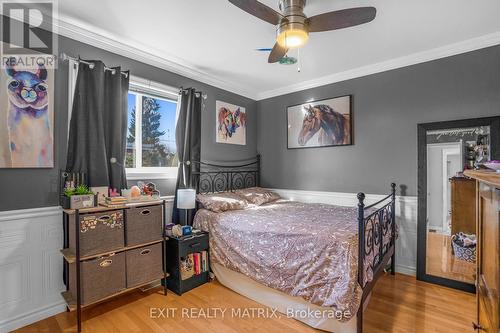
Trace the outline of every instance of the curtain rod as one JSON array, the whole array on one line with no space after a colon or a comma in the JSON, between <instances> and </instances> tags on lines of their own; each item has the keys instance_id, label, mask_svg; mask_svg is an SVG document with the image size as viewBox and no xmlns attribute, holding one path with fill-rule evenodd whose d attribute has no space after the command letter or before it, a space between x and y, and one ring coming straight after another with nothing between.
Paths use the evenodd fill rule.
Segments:
<instances>
[{"instance_id":1,"label":"curtain rod","mask_svg":"<svg viewBox=\"0 0 500 333\"><path fill-rule=\"evenodd\" d=\"M179 88L179 93L183 93L188 91L187 90L191 89L195 89L195 94L199 94L204 100L206 100L208 96L206 93L202 93L201 91L196 91L196 89L194 88L186 88L183 87Z\"/></svg>"},{"instance_id":2,"label":"curtain rod","mask_svg":"<svg viewBox=\"0 0 500 333\"><path fill-rule=\"evenodd\" d=\"M62 53L61 55L61 59L64 61L69 61L71 60L79 63L83 63L89 66L90 69L93 69L95 65L93 62L89 62L79 59L75 58L70 56L65 53ZM104 69L105 71L109 71L113 73L111 74L115 74L116 70L117 69L110 68L105 66ZM125 77L128 77L129 73L127 72L121 72L122 75L125 75Z\"/></svg>"}]
</instances>

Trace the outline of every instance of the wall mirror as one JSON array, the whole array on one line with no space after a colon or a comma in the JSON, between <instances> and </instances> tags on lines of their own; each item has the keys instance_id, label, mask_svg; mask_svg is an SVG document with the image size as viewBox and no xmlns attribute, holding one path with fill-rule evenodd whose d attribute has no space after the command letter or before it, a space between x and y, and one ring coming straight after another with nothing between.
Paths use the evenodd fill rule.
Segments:
<instances>
[{"instance_id":1,"label":"wall mirror","mask_svg":"<svg viewBox=\"0 0 500 333\"><path fill-rule=\"evenodd\" d=\"M474 253L477 251L475 245L476 229L475 219L476 213L475 181L463 176L463 170L481 168L483 163L491 159L498 159L497 152L499 136L500 117L494 117L423 124L418 125L418 200L419 204L418 217L418 242L417 279L475 293L476 266Z\"/></svg>"}]
</instances>

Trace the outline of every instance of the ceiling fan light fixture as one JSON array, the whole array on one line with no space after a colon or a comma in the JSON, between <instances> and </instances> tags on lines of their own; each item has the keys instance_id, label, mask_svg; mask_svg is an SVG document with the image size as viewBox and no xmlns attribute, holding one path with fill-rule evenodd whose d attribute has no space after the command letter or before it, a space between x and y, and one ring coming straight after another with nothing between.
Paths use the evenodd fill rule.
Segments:
<instances>
[{"instance_id":1,"label":"ceiling fan light fixture","mask_svg":"<svg viewBox=\"0 0 500 333\"><path fill-rule=\"evenodd\" d=\"M306 44L309 38L309 35L307 31L300 29L295 29L291 28L293 29L288 29L280 32L277 38L277 42L281 47L288 48L297 48L302 46Z\"/></svg>"}]
</instances>

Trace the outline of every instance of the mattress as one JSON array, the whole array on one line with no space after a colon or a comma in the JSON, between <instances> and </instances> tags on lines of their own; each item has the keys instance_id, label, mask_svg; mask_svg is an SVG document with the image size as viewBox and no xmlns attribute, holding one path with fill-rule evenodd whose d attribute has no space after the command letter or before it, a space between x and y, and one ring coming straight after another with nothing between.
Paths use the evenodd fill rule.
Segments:
<instances>
[{"instance_id":1,"label":"mattress","mask_svg":"<svg viewBox=\"0 0 500 333\"><path fill-rule=\"evenodd\" d=\"M357 323L355 317L347 322L342 323L333 318L331 314L331 308L317 306L306 301L299 297L294 297L260 284L240 273L235 272L215 262L211 267L217 278L220 283L239 294L278 311L288 318L293 318L306 324L314 328L334 333L357 333Z\"/></svg>"},{"instance_id":2,"label":"mattress","mask_svg":"<svg viewBox=\"0 0 500 333\"><path fill-rule=\"evenodd\" d=\"M317 306L333 309L337 315L335 319L344 323L356 316L362 293L361 287L358 283L358 233L357 208L319 204L310 204L280 200L275 202L242 210L235 210L222 213L216 213L203 209L198 210L194 220L194 227L210 232L210 253L212 262L230 270L241 274L262 285L293 297L297 297Z\"/></svg>"}]
</instances>

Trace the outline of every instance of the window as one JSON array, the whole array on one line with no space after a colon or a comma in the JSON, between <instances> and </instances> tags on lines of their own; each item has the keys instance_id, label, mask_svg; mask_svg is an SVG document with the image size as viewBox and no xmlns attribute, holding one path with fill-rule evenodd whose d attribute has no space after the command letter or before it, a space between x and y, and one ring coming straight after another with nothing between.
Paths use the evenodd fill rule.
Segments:
<instances>
[{"instance_id":1,"label":"window","mask_svg":"<svg viewBox=\"0 0 500 333\"><path fill-rule=\"evenodd\" d=\"M132 77L128 97L128 123L126 153L125 163L128 179L134 179L147 178L151 179L160 178L175 178L177 174L178 159L176 151L175 130L177 115L177 93L171 88L165 88L156 83L153 87L152 83Z\"/></svg>"}]
</instances>

